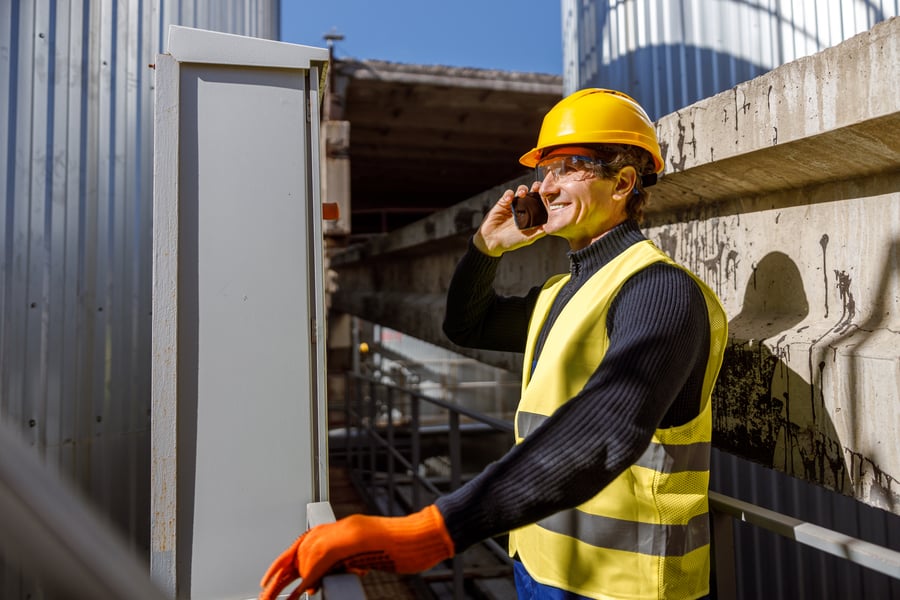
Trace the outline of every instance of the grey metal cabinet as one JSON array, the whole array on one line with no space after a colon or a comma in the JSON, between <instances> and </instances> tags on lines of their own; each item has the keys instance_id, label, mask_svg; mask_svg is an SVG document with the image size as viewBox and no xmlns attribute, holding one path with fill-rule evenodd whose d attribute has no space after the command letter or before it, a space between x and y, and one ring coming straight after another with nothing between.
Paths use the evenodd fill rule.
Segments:
<instances>
[{"instance_id":1,"label":"grey metal cabinet","mask_svg":"<svg viewBox=\"0 0 900 600\"><path fill-rule=\"evenodd\" d=\"M153 577L172 597L202 599L255 598L260 578L269 564L306 526L305 504L327 499L322 213L319 195L319 109L328 57L327 50L180 27L171 27L167 53L157 59L154 169L151 568Z\"/></svg>"}]
</instances>

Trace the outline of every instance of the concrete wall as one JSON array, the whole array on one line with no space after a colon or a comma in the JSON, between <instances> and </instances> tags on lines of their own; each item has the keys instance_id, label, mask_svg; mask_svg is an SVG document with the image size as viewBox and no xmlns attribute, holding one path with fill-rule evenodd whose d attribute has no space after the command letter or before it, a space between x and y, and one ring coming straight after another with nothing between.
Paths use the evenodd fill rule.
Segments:
<instances>
[{"instance_id":1,"label":"concrete wall","mask_svg":"<svg viewBox=\"0 0 900 600\"><path fill-rule=\"evenodd\" d=\"M730 318L731 342L715 398L715 442L720 448L900 515L900 401L900 97L900 19L895 18L824 52L789 63L765 75L661 118L657 125L667 164L644 225L647 235L711 285L721 297ZM513 181L380 239L333 256L330 264L339 276L332 307L437 344L449 345L440 330L446 288L457 260L485 211ZM547 274L566 270L565 245L556 239L545 239L505 258L497 288L504 293L523 293ZM511 371L519 368L520 355L456 350Z\"/></svg>"}]
</instances>

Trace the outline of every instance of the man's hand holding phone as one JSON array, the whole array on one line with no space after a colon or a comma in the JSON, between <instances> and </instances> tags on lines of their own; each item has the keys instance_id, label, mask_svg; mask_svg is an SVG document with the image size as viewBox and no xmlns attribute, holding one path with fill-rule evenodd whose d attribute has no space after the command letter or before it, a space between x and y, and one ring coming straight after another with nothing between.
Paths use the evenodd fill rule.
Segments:
<instances>
[{"instance_id":1,"label":"man's hand holding phone","mask_svg":"<svg viewBox=\"0 0 900 600\"><path fill-rule=\"evenodd\" d=\"M546 235L539 223L522 229L518 225L518 220L527 225L524 214L521 219L517 219L514 207L518 207L520 211L526 211L526 205L521 203L530 203L532 215L538 211L534 205L535 201L543 207L543 202L537 192L541 182L535 182L530 191L526 185L520 185L515 192L507 190L487 214L473 239L475 246L483 253L489 256L499 257L504 253L530 244ZM534 195L528 200L521 200L530 194Z\"/></svg>"}]
</instances>

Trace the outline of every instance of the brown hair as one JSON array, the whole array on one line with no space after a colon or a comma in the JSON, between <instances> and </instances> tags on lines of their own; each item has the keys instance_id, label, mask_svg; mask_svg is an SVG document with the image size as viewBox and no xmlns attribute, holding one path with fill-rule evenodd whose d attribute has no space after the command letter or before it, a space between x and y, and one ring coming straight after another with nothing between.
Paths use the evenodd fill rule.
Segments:
<instances>
[{"instance_id":1,"label":"brown hair","mask_svg":"<svg viewBox=\"0 0 900 600\"><path fill-rule=\"evenodd\" d=\"M650 199L650 193L643 185L642 176L652 174L654 170L654 163L652 155L646 150L637 146L621 144L607 144L603 145L590 145L595 150L599 159L604 163L599 175L605 178L612 178L625 166L633 166L638 174L633 191L626 204L626 214L639 223L643 220L644 207Z\"/></svg>"}]
</instances>

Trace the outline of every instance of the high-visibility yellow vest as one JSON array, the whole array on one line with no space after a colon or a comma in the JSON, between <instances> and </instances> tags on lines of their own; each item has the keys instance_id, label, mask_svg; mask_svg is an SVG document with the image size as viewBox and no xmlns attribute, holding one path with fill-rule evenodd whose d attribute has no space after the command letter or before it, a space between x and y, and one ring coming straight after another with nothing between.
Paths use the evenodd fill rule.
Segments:
<instances>
[{"instance_id":1,"label":"high-visibility yellow vest","mask_svg":"<svg viewBox=\"0 0 900 600\"><path fill-rule=\"evenodd\" d=\"M510 533L510 556L516 554L536 581L596 599L697 598L709 593L709 533L708 510L709 456L711 437L711 393L720 368L727 337L727 320L716 293L690 272L706 299L710 325L710 351L704 380L700 415L683 425L657 430L643 456L588 502ZM558 276L548 281L539 297L529 327L523 372L522 395L516 416L516 442L520 442L549 415L580 391L605 356L609 343L606 326L608 308L624 283L635 273L655 262L675 263L650 241L642 241L632 246L592 276L567 303L547 335L540 359L531 373L536 341L554 299L570 276Z\"/></svg>"}]
</instances>

